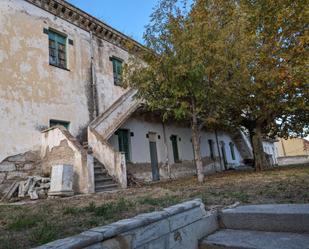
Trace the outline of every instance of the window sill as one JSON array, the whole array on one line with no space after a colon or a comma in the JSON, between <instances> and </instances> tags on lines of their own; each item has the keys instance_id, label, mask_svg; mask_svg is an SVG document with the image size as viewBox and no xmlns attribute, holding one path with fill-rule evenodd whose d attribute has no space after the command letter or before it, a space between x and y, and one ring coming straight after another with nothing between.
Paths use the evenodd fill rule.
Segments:
<instances>
[{"instance_id":1,"label":"window sill","mask_svg":"<svg viewBox=\"0 0 309 249\"><path fill-rule=\"evenodd\" d=\"M71 71L67 68L62 67L49 63L49 65L57 68L62 69L66 71L70 71L69 72Z\"/></svg>"}]
</instances>

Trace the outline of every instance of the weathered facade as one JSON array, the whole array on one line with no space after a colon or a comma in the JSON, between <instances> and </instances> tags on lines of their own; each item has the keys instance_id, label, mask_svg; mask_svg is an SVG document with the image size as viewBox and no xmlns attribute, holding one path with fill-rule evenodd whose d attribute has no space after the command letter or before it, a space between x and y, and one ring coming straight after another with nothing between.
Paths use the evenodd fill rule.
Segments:
<instances>
[{"instance_id":1,"label":"weathered facade","mask_svg":"<svg viewBox=\"0 0 309 249\"><path fill-rule=\"evenodd\" d=\"M132 42L136 50L143 49L141 45L79 9L62 0L0 0L0 7L0 143L0 181L20 179L31 173L49 175L52 164L70 164L74 166L74 188L75 192L88 193L112 188L117 184L123 188L127 187L127 171L139 178L150 180L154 179L176 177L195 173L190 130L186 125L164 124L157 121L139 118L137 110L141 103L134 98L135 90L121 88L121 65L130 58L126 48L127 41ZM222 132L215 134L204 131L202 135L202 151L205 167L205 173L217 171L240 165L250 154L248 143L241 134L231 136ZM21 158L23 167L18 168L19 162L11 163L12 156ZM30 152L32 156L31 167L25 158Z\"/></svg>"}]
</instances>

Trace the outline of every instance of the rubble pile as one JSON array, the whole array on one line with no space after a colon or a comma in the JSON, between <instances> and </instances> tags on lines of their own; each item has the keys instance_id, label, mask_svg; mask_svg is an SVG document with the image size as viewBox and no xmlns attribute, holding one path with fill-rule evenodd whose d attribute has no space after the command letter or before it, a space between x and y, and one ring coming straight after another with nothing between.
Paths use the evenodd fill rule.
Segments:
<instances>
[{"instance_id":1,"label":"rubble pile","mask_svg":"<svg viewBox=\"0 0 309 249\"><path fill-rule=\"evenodd\" d=\"M42 199L47 198L48 192L50 188L50 178L48 178L37 176L29 176L27 180L16 182L13 183L8 191L2 199L2 201L6 200L30 198L32 200Z\"/></svg>"}]
</instances>

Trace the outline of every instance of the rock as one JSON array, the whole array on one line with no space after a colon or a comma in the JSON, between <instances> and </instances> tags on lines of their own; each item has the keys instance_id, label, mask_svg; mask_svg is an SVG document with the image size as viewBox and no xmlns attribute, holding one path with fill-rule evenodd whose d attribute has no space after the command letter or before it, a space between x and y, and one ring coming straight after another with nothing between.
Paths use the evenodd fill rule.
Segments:
<instances>
[{"instance_id":1,"label":"rock","mask_svg":"<svg viewBox=\"0 0 309 249\"><path fill-rule=\"evenodd\" d=\"M34 165L30 163L26 163L23 167L23 170L30 170L34 169Z\"/></svg>"},{"instance_id":2,"label":"rock","mask_svg":"<svg viewBox=\"0 0 309 249\"><path fill-rule=\"evenodd\" d=\"M37 191L35 190L31 191L28 192L31 200L37 200L39 198L38 195Z\"/></svg>"},{"instance_id":3,"label":"rock","mask_svg":"<svg viewBox=\"0 0 309 249\"><path fill-rule=\"evenodd\" d=\"M2 184L4 182L6 175L5 173L0 173L0 184Z\"/></svg>"},{"instance_id":4,"label":"rock","mask_svg":"<svg viewBox=\"0 0 309 249\"><path fill-rule=\"evenodd\" d=\"M9 172L7 176L7 180L13 180L17 179L18 180L27 178L28 174L24 172L19 172L15 171L13 172Z\"/></svg>"},{"instance_id":5,"label":"rock","mask_svg":"<svg viewBox=\"0 0 309 249\"><path fill-rule=\"evenodd\" d=\"M0 164L0 173L1 171L4 172L10 172L16 170L16 167L14 163L10 162L4 162Z\"/></svg>"}]
</instances>

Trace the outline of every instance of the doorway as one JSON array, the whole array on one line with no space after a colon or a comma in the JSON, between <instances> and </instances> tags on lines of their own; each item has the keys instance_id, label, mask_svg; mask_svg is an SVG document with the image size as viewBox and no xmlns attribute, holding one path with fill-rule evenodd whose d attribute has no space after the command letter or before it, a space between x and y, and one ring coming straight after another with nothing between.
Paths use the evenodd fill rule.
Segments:
<instances>
[{"instance_id":1,"label":"doorway","mask_svg":"<svg viewBox=\"0 0 309 249\"><path fill-rule=\"evenodd\" d=\"M125 154L125 158L127 162L130 162L130 154L129 137L129 130L125 129L119 129L117 132L118 136L119 152L123 152Z\"/></svg>"},{"instance_id":2,"label":"doorway","mask_svg":"<svg viewBox=\"0 0 309 249\"><path fill-rule=\"evenodd\" d=\"M177 141L177 137L176 135L172 135L170 138L172 143L173 154L174 158L174 163L176 163L180 162L179 156L178 145Z\"/></svg>"},{"instance_id":3,"label":"doorway","mask_svg":"<svg viewBox=\"0 0 309 249\"><path fill-rule=\"evenodd\" d=\"M150 132L148 133L149 141L150 155L151 163L152 175L153 181L159 181L160 179L159 169L158 164L157 147L156 140L156 133L152 132Z\"/></svg>"}]
</instances>

